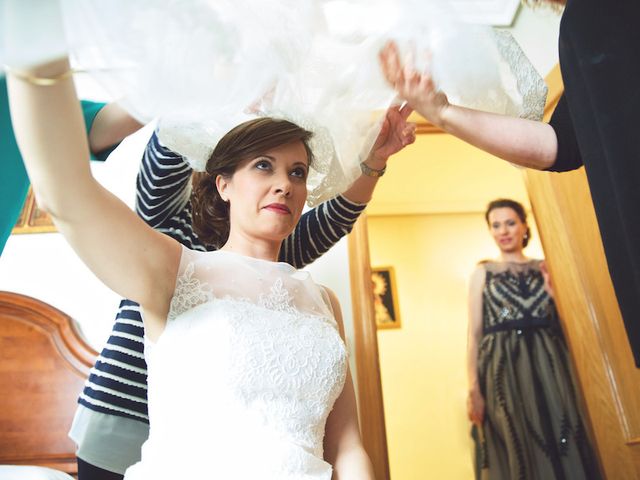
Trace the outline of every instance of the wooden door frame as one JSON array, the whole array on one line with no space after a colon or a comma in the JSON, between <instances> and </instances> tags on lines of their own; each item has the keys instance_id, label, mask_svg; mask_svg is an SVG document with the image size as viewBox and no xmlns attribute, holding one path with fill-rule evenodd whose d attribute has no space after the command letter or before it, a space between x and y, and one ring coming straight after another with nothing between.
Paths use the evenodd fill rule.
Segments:
<instances>
[{"instance_id":1,"label":"wooden door frame","mask_svg":"<svg viewBox=\"0 0 640 480\"><path fill-rule=\"evenodd\" d=\"M538 228L552 274L560 291L563 281L567 292L559 291L558 309L562 318L581 316L582 321L564 327L579 383L582 387L586 407L603 469L608 478L640 478L640 411L629 414L640 402L629 388L618 388L616 384L624 378L637 378L637 372L633 372L629 346L620 336L619 331L607 326L622 323L612 285L593 285L588 273L571 250L571 245L565 245L565 256L554 254L554 244L571 241L556 238L541 219L546 218L551 223L562 223L566 233L561 207L567 194L562 192L563 186L554 184L550 173L524 170L523 174L534 212L538 219ZM359 413L364 445L372 460L376 476L380 480L389 480L389 467L384 409L372 291L367 218L363 213L349 237L349 260L354 322ZM555 67L546 79L550 89L544 118L549 118L564 90L559 67ZM419 122L418 132L424 134L443 133L426 122ZM584 205L584 215L596 221L592 206ZM586 204L590 196L584 193L587 178L582 178L580 192ZM599 232L583 232L595 243L599 242ZM606 270L606 261L600 244L600 262ZM567 255L574 261L570 268L566 267ZM573 174L565 174L563 178L573 181L569 177ZM568 278L573 278L573 288L570 284Z\"/></svg>"},{"instance_id":2,"label":"wooden door frame","mask_svg":"<svg viewBox=\"0 0 640 480\"><path fill-rule=\"evenodd\" d=\"M354 325L354 336L357 377L356 386L361 434L365 448L371 458L377 480L389 480L390 476L384 407L380 370L377 331L373 298L367 216L363 212L349 236L349 254L350 278ZM410 120L417 123L417 134L435 134L446 133L413 113Z\"/></svg>"},{"instance_id":3,"label":"wooden door frame","mask_svg":"<svg viewBox=\"0 0 640 480\"><path fill-rule=\"evenodd\" d=\"M558 295L556 301L579 385L602 468L607 479L640 479L640 374L635 367L610 278L584 169L576 171L559 175L547 172L524 170L523 174L545 253ZM544 118L549 119L564 90L560 70L557 66L545 79L550 90Z\"/></svg>"},{"instance_id":4,"label":"wooden door frame","mask_svg":"<svg viewBox=\"0 0 640 480\"><path fill-rule=\"evenodd\" d=\"M379 360L377 333L373 300L367 221L367 216L363 212L349 236L349 262L354 328L355 354L357 377L356 381L360 427L364 446L372 461L376 480L390 480L385 418Z\"/></svg>"}]
</instances>

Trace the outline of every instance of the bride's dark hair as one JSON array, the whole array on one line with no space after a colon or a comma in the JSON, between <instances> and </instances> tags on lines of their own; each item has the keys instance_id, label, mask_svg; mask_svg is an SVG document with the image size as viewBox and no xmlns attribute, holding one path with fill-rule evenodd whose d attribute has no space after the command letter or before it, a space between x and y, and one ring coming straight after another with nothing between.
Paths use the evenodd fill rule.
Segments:
<instances>
[{"instance_id":1,"label":"bride's dark hair","mask_svg":"<svg viewBox=\"0 0 640 480\"><path fill-rule=\"evenodd\" d=\"M309 166L314 158L308 143L313 134L289 121L265 117L242 123L231 130L219 141L207 162L205 172L197 172L193 174L191 199L192 209L192 221L195 232L203 243L210 247L219 248L226 243L229 233L229 204L221 198L215 184L215 178L219 175L230 179L241 162L258 156L271 149L297 141L301 141L306 149Z\"/></svg>"}]
</instances>

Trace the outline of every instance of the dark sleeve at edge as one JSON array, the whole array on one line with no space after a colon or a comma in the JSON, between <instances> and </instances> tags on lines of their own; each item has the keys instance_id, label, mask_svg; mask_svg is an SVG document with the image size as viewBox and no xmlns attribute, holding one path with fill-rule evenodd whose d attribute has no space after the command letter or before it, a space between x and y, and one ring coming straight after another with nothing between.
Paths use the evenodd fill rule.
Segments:
<instances>
[{"instance_id":1,"label":"dark sleeve at edge","mask_svg":"<svg viewBox=\"0 0 640 480\"><path fill-rule=\"evenodd\" d=\"M549 123L554 130L556 134L558 146L556 160L554 164L545 170L556 172L561 172L574 170L582 166L583 164L572 121L565 95L563 94L556 107Z\"/></svg>"}]
</instances>

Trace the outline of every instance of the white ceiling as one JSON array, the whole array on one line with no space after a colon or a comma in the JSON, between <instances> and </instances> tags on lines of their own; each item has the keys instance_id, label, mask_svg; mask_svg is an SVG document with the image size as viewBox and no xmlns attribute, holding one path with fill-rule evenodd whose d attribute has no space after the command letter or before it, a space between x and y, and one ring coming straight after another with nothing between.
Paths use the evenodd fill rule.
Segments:
<instances>
[{"instance_id":1,"label":"white ceiling","mask_svg":"<svg viewBox=\"0 0 640 480\"><path fill-rule=\"evenodd\" d=\"M453 7L463 16L465 22L503 27L510 26L513 22L520 6L520 0L452 0Z\"/></svg>"}]
</instances>

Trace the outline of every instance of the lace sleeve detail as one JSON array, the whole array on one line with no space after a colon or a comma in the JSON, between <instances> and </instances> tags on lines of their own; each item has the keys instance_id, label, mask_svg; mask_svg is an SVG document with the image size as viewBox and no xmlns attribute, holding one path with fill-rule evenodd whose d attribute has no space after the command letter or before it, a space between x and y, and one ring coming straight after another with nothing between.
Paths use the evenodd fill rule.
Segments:
<instances>
[{"instance_id":1,"label":"lace sleeve detail","mask_svg":"<svg viewBox=\"0 0 640 480\"><path fill-rule=\"evenodd\" d=\"M181 314L197 306L209 302L215 298L208 283L200 281L194 274L195 268L194 262L189 262L184 270L177 278L175 291L171 301L167 321L172 321Z\"/></svg>"},{"instance_id":2,"label":"lace sleeve detail","mask_svg":"<svg viewBox=\"0 0 640 480\"><path fill-rule=\"evenodd\" d=\"M516 41L508 31L502 30L494 29L494 35L497 47L503 59L509 66L515 78L517 90L522 98L522 103L519 107L517 112L506 112L512 115L532 120L538 121L542 119L548 91L546 84L542 78L530 62Z\"/></svg>"}]
</instances>

